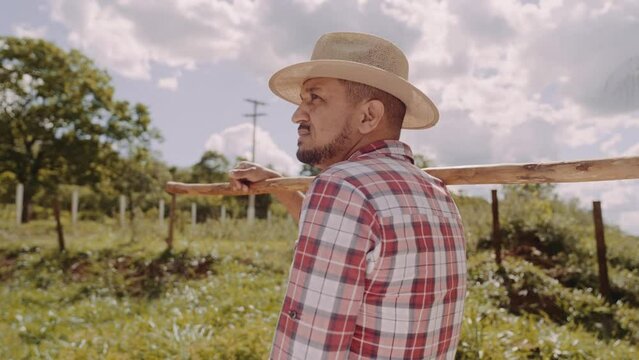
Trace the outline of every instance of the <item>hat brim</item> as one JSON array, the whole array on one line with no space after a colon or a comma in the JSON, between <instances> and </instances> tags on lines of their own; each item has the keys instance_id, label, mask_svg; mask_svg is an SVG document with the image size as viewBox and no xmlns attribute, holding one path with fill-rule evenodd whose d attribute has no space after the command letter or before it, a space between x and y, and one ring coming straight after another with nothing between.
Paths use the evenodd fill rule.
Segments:
<instances>
[{"instance_id":1,"label":"hat brim","mask_svg":"<svg viewBox=\"0 0 639 360\"><path fill-rule=\"evenodd\" d=\"M348 80L365 84L387 92L401 100L406 106L406 112L403 122L402 129L425 129L434 126L439 118L439 112L431 100L420 90L404 79L394 74L370 65L342 60L313 60L292 65L284 68L275 73L269 80L269 86L272 92L285 100L295 104L300 104L300 89L304 82L310 78L327 77Z\"/></svg>"}]
</instances>

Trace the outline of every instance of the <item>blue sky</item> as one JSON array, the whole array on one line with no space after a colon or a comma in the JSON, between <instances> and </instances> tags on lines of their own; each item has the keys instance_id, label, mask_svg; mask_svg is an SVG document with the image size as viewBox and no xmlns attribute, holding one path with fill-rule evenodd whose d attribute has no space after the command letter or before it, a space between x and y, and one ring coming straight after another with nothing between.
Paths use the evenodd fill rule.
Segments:
<instances>
[{"instance_id":1,"label":"blue sky","mask_svg":"<svg viewBox=\"0 0 639 360\"><path fill-rule=\"evenodd\" d=\"M386 37L400 46L410 59L410 79L433 99L441 111L440 124L427 131L407 131L401 138L439 166L519 162L555 161L639 155L639 41L639 5L637 1L493 0L489 1L329 0L233 1L215 0L30 0L0 2L0 34L43 37L64 48L79 48L112 75L117 97L148 104L155 124L166 140L156 148L169 164L187 166L195 163L207 147L224 153L230 158L250 155L251 126L243 115L253 110L244 98L253 98L269 103L259 111L269 114L258 121L257 160L293 175L299 168L295 153L296 131L289 119L294 107L273 96L266 85L270 75L283 66L307 59L318 36L329 31L363 31ZM639 235L639 181L560 185L557 190L563 198L577 197L585 208L594 200L602 200L605 219ZM463 191L485 195L489 192L487 187L465 187Z\"/></svg>"}]
</instances>

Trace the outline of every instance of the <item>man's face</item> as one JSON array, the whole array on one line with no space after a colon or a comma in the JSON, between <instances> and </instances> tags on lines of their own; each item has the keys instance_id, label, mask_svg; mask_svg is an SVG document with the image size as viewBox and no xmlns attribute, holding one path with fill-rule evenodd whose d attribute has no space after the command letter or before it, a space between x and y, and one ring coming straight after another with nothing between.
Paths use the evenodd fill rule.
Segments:
<instances>
[{"instance_id":1,"label":"man's face","mask_svg":"<svg viewBox=\"0 0 639 360\"><path fill-rule=\"evenodd\" d=\"M291 120L298 125L298 146L297 157L301 162L312 165L322 169L336 162L344 160L351 150L354 143L353 119L355 118L355 105L350 102L347 96L345 86L336 79L328 78L313 78L308 80L303 84L300 95L301 101Z\"/></svg>"}]
</instances>

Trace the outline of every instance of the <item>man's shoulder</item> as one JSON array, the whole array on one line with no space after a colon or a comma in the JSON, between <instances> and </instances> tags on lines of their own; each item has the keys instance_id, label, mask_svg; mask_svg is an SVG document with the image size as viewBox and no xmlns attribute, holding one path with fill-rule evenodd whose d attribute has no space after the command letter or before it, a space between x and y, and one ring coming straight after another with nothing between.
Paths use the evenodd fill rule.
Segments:
<instances>
[{"instance_id":1,"label":"man's shoulder","mask_svg":"<svg viewBox=\"0 0 639 360\"><path fill-rule=\"evenodd\" d=\"M381 164L380 159L359 159L357 160L347 160L336 163L319 173L316 179L321 181L336 182L346 182L354 184L358 184L357 179L360 179L376 172L382 171L386 166Z\"/></svg>"},{"instance_id":2,"label":"man's shoulder","mask_svg":"<svg viewBox=\"0 0 639 360\"><path fill-rule=\"evenodd\" d=\"M335 178L333 179L342 179L347 178L360 173L367 170L369 166L362 161L358 161L346 160L334 164L322 171L317 176L325 179Z\"/></svg>"},{"instance_id":3,"label":"man's shoulder","mask_svg":"<svg viewBox=\"0 0 639 360\"><path fill-rule=\"evenodd\" d=\"M390 183L410 183L410 186L418 186L422 188L444 188L445 186L441 180L436 178L416 167L408 161L403 161L389 157L368 157L355 160L348 160L337 163L329 167L323 171L316 177L315 181L321 183L331 183L344 186L351 186L365 193L374 192L372 193L384 192L388 188Z\"/></svg>"},{"instance_id":4,"label":"man's shoulder","mask_svg":"<svg viewBox=\"0 0 639 360\"><path fill-rule=\"evenodd\" d=\"M410 163L386 157L382 157L374 158L371 157L367 158L360 158L356 160L348 160L336 163L319 173L314 182L323 183L332 183L344 186L351 186L357 189L362 190L369 187L382 180L389 176L397 179L416 176Z\"/></svg>"}]
</instances>

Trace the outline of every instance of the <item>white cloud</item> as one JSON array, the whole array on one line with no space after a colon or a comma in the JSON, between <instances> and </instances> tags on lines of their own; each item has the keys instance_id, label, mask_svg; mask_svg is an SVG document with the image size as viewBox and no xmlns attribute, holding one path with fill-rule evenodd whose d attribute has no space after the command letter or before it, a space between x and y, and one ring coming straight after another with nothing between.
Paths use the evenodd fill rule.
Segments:
<instances>
[{"instance_id":1,"label":"white cloud","mask_svg":"<svg viewBox=\"0 0 639 360\"><path fill-rule=\"evenodd\" d=\"M562 184L557 187L557 191L560 196L565 199L577 199L582 208L591 209L593 201L601 201L604 219L607 222L619 225L621 229L639 235L638 223L631 221L634 219L633 214L638 211L637 204L639 204L639 182L636 180L627 180L623 181L614 181Z\"/></svg>"},{"instance_id":2,"label":"white cloud","mask_svg":"<svg viewBox=\"0 0 639 360\"><path fill-rule=\"evenodd\" d=\"M96 0L81 1L52 0L52 19L66 25L69 29L68 39L72 45L84 49L93 57L103 64L127 77L138 79L149 79L152 54L152 49L146 48L133 34L136 29L136 25L134 21L121 15L113 5L104 5Z\"/></svg>"},{"instance_id":3,"label":"white cloud","mask_svg":"<svg viewBox=\"0 0 639 360\"><path fill-rule=\"evenodd\" d=\"M437 103L441 111L440 124L425 132L408 132L402 137L439 165L451 165L560 160L575 156L585 159L639 154L635 139L639 137L639 43L628 35L639 33L639 2L632 0L610 2L567 0L522 1L518 0L444 0L440 1L388 0L347 2L334 0L238 1L210 0L121 0L116 2L51 0L52 18L67 28L71 45L81 48L103 65L130 78L151 79L155 65L179 72L222 61L238 61L238 66L264 79L278 68L308 58L316 39L323 33L331 31L361 31L373 33L395 41L409 56L411 80ZM237 155L250 155L249 139L240 141L241 133L229 128L211 136L209 142ZM278 162L292 175L296 162L282 152ZM158 86L171 89L177 87L177 79L165 78L157 81ZM617 207L609 210L617 220L630 209ZM597 190L586 187L580 195L595 194ZM619 183L612 182L607 187L621 191ZM629 195L625 203L639 200Z\"/></svg>"},{"instance_id":4,"label":"white cloud","mask_svg":"<svg viewBox=\"0 0 639 360\"><path fill-rule=\"evenodd\" d=\"M72 45L82 48L104 65L127 77L138 79L149 79L151 75L151 67L154 63L182 69L194 69L196 64L235 58L245 46L245 28L254 18L255 3L248 0L229 2L221 0L190 0L158 1L146 0L106 3L95 0L80 1L60 0L51 0L52 8L52 19L66 26L69 31L68 38Z\"/></svg>"},{"instance_id":5,"label":"white cloud","mask_svg":"<svg viewBox=\"0 0 639 360\"><path fill-rule=\"evenodd\" d=\"M178 87L178 81L177 77L166 77L164 78L160 78L157 83L157 86L160 88L172 91L176 91Z\"/></svg>"},{"instance_id":6,"label":"white cloud","mask_svg":"<svg viewBox=\"0 0 639 360\"><path fill-rule=\"evenodd\" d=\"M294 3L298 3L304 6L306 11L308 12L312 12L316 10L317 8L326 2L326 0L293 0Z\"/></svg>"},{"instance_id":7,"label":"white cloud","mask_svg":"<svg viewBox=\"0 0 639 360\"><path fill-rule=\"evenodd\" d=\"M601 151L606 154L614 156L617 154L616 147L618 144L622 139L622 135L617 133L613 135L608 139L601 143L600 148Z\"/></svg>"},{"instance_id":8,"label":"white cloud","mask_svg":"<svg viewBox=\"0 0 639 360\"><path fill-rule=\"evenodd\" d=\"M621 214L619 222L622 224L622 228L630 232L635 234L639 234L639 211L629 211Z\"/></svg>"},{"instance_id":9,"label":"white cloud","mask_svg":"<svg viewBox=\"0 0 639 360\"><path fill-rule=\"evenodd\" d=\"M232 163L237 157L242 157L250 160L252 156L252 137L253 125L250 123L243 123L225 129L220 132L212 134L207 141L204 149L213 150L223 153ZM256 162L265 165L270 165L277 171L288 174L290 176L296 176L301 169L301 164L289 155L278 146L267 131L257 126L256 129L256 145L255 158Z\"/></svg>"},{"instance_id":10,"label":"white cloud","mask_svg":"<svg viewBox=\"0 0 639 360\"><path fill-rule=\"evenodd\" d=\"M13 28L15 34L20 37L39 38L43 38L47 33L47 26L40 26L38 27L27 24L16 24Z\"/></svg>"},{"instance_id":11,"label":"white cloud","mask_svg":"<svg viewBox=\"0 0 639 360\"><path fill-rule=\"evenodd\" d=\"M639 156L639 143L636 143L625 151L623 154L623 156Z\"/></svg>"},{"instance_id":12,"label":"white cloud","mask_svg":"<svg viewBox=\"0 0 639 360\"><path fill-rule=\"evenodd\" d=\"M416 43L412 53L411 60L418 62L423 62L434 65L448 65L452 63L453 59L448 46L449 36L449 32L457 23L457 17L449 10L448 1L412 1L388 0L381 3L382 9L384 13L404 24L409 27L417 29L424 35Z\"/></svg>"}]
</instances>

